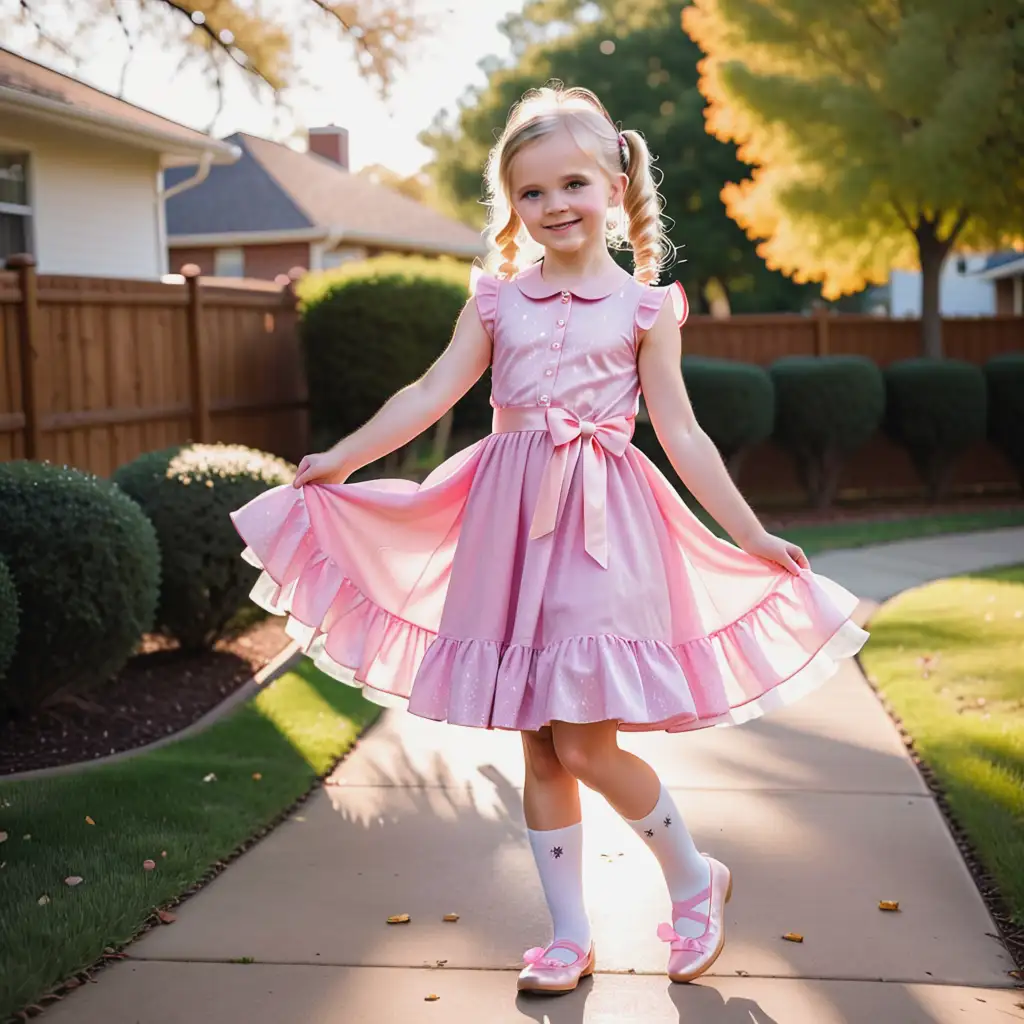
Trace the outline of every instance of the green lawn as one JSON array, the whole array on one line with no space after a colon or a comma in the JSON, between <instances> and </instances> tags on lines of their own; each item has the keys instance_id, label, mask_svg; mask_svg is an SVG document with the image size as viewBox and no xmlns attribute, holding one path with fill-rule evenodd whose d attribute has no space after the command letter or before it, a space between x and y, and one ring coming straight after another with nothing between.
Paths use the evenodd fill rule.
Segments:
<instances>
[{"instance_id":1,"label":"green lawn","mask_svg":"<svg viewBox=\"0 0 1024 1024\"><path fill-rule=\"evenodd\" d=\"M897 712L924 762L930 766L947 795L950 808L1000 888L1016 925L1024 925L1024 566L939 581L902 594L884 606L870 625L871 639L861 656L866 670Z\"/></svg>"},{"instance_id":2,"label":"green lawn","mask_svg":"<svg viewBox=\"0 0 1024 1024\"><path fill-rule=\"evenodd\" d=\"M343 754L381 710L354 690L323 675L305 658L296 670L282 676L223 721L196 736L120 763L63 777L0 784L0 829L9 835L0 845L0 922L0 1020L100 956L105 946L128 941L155 908L188 889L213 865L277 817ZM69 875L85 879L73 888L64 883ZM156 861L155 871L142 868L147 858Z\"/></svg>"}]
</instances>

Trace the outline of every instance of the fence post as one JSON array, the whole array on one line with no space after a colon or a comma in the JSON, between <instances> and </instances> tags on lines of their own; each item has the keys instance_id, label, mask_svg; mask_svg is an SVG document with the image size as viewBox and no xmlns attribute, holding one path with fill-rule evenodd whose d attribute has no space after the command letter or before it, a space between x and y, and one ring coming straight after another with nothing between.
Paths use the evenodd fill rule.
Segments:
<instances>
[{"instance_id":1,"label":"fence post","mask_svg":"<svg viewBox=\"0 0 1024 1024\"><path fill-rule=\"evenodd\" d=\"M829 315L826 307L819 307L815 309L815 356L824 356L829 354Z\"/></svg>"},{"instance_id":2,"label":"fence post","mask_svg":"<svg viewBox=\"0 0 1024 1024\"><path fill-rule=\"evenodd\" d=\"M191 422L191 439L193 443L203 443L211 438L211 425L205 338L202 326L202 304L200 278L201 270L196 264L186 264L181 269L181 274L185 278L188 296L187 315L187 333Z\"/></svg>"},{"instance_id":3,"label":"fence post","mask_svg":"<svg viewBox=\"0 0 1024 1024\"><path fill-rule=\"evenodd\" d=\"M18 309L19 347L19 358L21 373L21 392L24 423L24 454L27 459L37 459L41 450L39 384L37 372L38 348L38 282L35 258L30 254L13 254L6 260L6 269L15 271L18 275L20 299Z\"/></svg>"}]
</instances>

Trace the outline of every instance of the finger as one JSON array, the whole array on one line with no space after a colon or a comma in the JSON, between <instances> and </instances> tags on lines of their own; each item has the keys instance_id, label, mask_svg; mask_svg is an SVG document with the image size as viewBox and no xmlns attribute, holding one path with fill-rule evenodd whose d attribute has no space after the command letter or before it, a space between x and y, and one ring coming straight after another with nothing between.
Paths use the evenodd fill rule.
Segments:
<instances>
[{"instance_id":1,"label":"finger","mask_svg":"<svg viewBox=\"0 0 1024 1024\"><path fill-rule=\"evenodd\" d=\"M810 569L809 561L805 553L799 546L793 545L791 549L792 556L802 569Z\"/></svg>"},{"instance_id":2,"label":"finger","mask_svg":"<svg viewBox=\"0 0 1024 1024\"><path fill-rule=\"evenodd\" d=\"M792 558L787 550L779 560L780 564L792 574L795 575L799 575L800 568L796 561Z\"/></svg>"}]
</instances>

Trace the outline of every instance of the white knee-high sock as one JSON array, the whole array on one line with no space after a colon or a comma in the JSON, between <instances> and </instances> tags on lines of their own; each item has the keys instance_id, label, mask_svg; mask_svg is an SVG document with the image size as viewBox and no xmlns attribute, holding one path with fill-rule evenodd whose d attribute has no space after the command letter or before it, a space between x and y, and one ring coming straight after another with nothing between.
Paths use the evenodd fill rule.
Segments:
<instances>
[{"instance_id":1,"label":"white knee-high sock","mask_svg":"<svg viewBox=\"0 0 1024 1024\"><path fill-rule=\"evenodd\" d=\"M686 900L710 884L710 866L698 850L668 790L662 785L657 803L652 811L641 820L625 819L657 857L662 869L672 902ZM680 918L672 923L678 934L693 937L701 936L705 927L687 918ZM710 910L706 900L693 909L703 915Z\"/></svg>"},{"instance_id":2,"label":"white knee-high sock","mask_svg":"<svg viewBox=\"0 0 1024 1024\"><path fill-rule=\"evenodd\" d=\"M577 944L586 954L591 944L590 923L584 906L582 875L582 825L578 823L560 829L535 831L528 829L529 839L552 920L553 939L567 939ZM560 949L550 952L550 957L572 963L576 956L568 951Z\"/></svg>"}]
</instances>

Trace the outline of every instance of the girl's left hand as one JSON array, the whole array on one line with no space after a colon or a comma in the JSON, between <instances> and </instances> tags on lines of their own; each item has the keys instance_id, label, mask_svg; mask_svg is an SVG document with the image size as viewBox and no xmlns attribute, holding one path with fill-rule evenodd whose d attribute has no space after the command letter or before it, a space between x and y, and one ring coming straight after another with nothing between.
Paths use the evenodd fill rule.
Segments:
<instances>
[{"instance_id":1,"label":"girl's left hand","mask_svg":"<svg viewBox=\"0 0 1024 1024\"><path fill-rule=\"evenodd\" d=\"M801 548L797 545L763 531L750 541L740 545L747 553L765 560L777 563L795 576L803 569L809 569L809 561Z\"/></svg>"}]
</instances>

